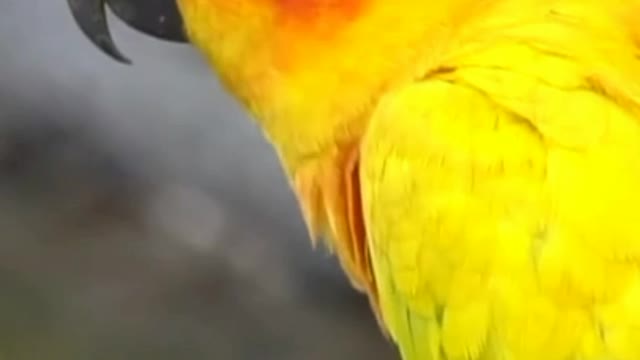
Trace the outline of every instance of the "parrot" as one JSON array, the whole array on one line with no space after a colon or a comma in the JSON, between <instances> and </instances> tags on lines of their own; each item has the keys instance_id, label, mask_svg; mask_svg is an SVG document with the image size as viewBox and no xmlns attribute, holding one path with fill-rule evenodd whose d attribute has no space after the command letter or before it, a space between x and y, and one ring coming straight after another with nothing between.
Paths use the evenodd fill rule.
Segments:
<instances>
[{"instance_id":1,"label":"parrot","mask_svg":"<svg viewBox=\"0 0 640 360\"><path fill-rule=\"evenodd\" d=\"M131 63L111 38L105 13L107 7L131 26L154 37L192 45L269 141L295 196L313 244L321 241L335 256L351 284L367 298L381 330L405 360L640 360L640 210L640 85L640 0L161 0L67 0L76 24L95 45L118 62Z\"/></svg>"}]
</instances>

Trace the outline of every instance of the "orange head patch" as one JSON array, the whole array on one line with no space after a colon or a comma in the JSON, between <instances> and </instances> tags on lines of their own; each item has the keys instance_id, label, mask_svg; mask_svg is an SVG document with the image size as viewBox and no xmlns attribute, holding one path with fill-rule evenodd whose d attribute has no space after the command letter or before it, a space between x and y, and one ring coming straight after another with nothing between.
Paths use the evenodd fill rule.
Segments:
<instances>
[{"instance_id":1,"label":"orange head patch","mask_svg":"<svg viewBox=\"0 0 640 360\"><path fill-rule=\"evenodd\" d=\"M338 26L353 20L362 12L365 6L370 0L265 0L272 3L279 18L289 23L293 23L299 26L312 28L317 26L321 23L328 25Z\"/></svg>"},{"instance_id":2,"label":"orange head patch","mask_svg":"<svg viewBox=\"0 0 640 360\"><path fill-rule=\"evenodd\" d=\"M309 20L325 15L332 15L347 18L351 18L355 16L361 11L363 4L366 0L271 0L283 14L300 17Z\"/></svg>"}]
</instances>

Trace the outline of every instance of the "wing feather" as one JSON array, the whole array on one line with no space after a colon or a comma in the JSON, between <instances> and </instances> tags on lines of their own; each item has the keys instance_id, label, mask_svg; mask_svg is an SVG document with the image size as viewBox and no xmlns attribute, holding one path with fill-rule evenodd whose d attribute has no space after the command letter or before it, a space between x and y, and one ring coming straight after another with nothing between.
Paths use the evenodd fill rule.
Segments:
<instances>
[{"instance_id":1,"label":"wing feather","mask_svg":"<svg viewBox=\"0 0 640 360\"><path fill-rule=\"evenodd\" d=\"M469 360L600 359L637 360L640 356L640 213L633 210L640 201L640 118L637 112L640 76L624 56L611 56L611 67L589 66L563 54L543 52L536 46L520 42L505 42L454 63L453 71L419 81L388 95L376 110L362 146L361 179L364 214L383 318L406 360ZM627 88L614 79L628 66ZM521 61L536 58L537 68ZM521 59L510 64L510 56Z\"/></svg>"}]
</instances>

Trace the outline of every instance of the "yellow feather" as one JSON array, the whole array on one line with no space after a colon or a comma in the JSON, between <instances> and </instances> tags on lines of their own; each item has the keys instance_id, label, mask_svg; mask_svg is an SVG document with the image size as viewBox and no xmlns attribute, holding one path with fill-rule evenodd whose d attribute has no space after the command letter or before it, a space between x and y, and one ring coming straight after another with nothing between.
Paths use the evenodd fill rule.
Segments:
<instances>
[{"instance_id":1,"label":"yellow feather","mask_svg":"<svg viewBox=\"0 0 640 360\"><path fill-rule=\"evenodd\" d=\"M405 360L640 360L640 176L640 9L639 0L545 0L359 1L349 21L314 18L313 27L298 21L279 22L282 17L268 0L178 0L193 42L205 53L231 91L247 106L274 145L295 188L312 234L325 230L333 237L330 243L354 284L364 289ZM360 160L349 156L358 145Z\"/></svg>"},{"instance_id":2,"label":"yellow feather","mask_svg":"<svg viewBox=\"0 0 640 360\"><path fill-rule=\"evenodd\" d=\"M544 17L496 28L491 20L486 31L469 36L473 52L462 49L445 64L451 71L432 75L386 95L374 113L363 144L362 177L364 206L376 278L389 280L379 292L382 312L406 360L451 359L482 359L635 360L640 358L640 276L638 272L640 237L640 213L634 210L640 200L640 121L639 112L640 61L635 58L634 45L611 18L598 18L598 27L591 28L589 8L594 2L559 3L558 14L578 7L578 12ZM590 38L608 43L585 45ZM413 327L415 321L429 326ZM604 47L617 51L604 54ZM435 352L433 342L438 342L439 352Z\"/></svg>"}]
</instances>

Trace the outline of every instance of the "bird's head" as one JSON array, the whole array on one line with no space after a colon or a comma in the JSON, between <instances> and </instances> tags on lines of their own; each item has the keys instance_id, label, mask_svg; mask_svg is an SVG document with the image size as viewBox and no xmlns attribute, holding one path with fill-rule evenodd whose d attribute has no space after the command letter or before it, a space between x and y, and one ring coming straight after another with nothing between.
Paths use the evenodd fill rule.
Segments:
<instances>
[{"instance_id":1,"label":"bird's head","mask_svg":"<svg viewBox=\"0 0 640 360\"><path fill-rule=\"evenodd\" d=\"M392 66L386 57L371 57L366 64L363 60L371 53L371 45L357 40L370 36L371 31L356 25L358 19L365 17L373 3L383 3L378 0L67 0L74 19L82 31L98 48L119 62L130 63L128 57L116 47L109 31L105 9L110 8L111 12L131 27L154 37L175 42L188 42L201 52L230 92L243 103L276 142L285 142L284 138L311 144L317 143L318 133L332 131L345 116L360 110L367 100L368 92L380 81L375 77L365 76L362 72L374 72L379 65ZM359 87L340 97L336 97L335 93L346 86ZM386 39L395 46L400 47L397 35ZM307 108L313 105L307 102L312 98L324 100L315 102L312 112ZM340 104L328 103L334 100L345 102ZM303 131L313 135L302 135Z\"/></svg>"},{"instance_id":2,"label":"bird's head","mask_svg":"<svg viewBox=\"0 0 640 360\"><path fill-rule=\"evenodd\" d=\"M324 39L338 23L344 23L355 16L363 7L366 0L67 0L69 6L75 20L84 33L95 45L112 58L123 63L130 63L129 59L118 49L111 36L106 18L107 6L119 18L134 29L160 39L175 42L187 42L192 38L206 53L214 44L201 42L207 40L223 42L247 40L254 40L259 35L268 35L273 39L276 31L280 34L286 33L291 34L303 32L309 34L323 35ZM219 46L233 47L226 43Z\"/></svg>"},{"instance_id":3,"label":"bird's head","mask_svg":"<svg viewBox=\"0 0 640 360\"><path fill-rule=\"evenodd\" d=\"M425 3L424 0L101 0L67 0L76 22L88 38L108 55L121 62L129 62L128 58L119 51L110 35L104 9L109 7L116 16L135 29L158 38L176 42L188 42L201 52L230 93L241 102L263 129L290 167L296 167L297 163L329 148L336 143L350 143L360 136L365 126L371 107L384 92L417 76L430 66L425 59L435 63L444 38L454 31L442 24L444 18L455 18L457 13L467 13L468 4L476 0L457 0Z\"/></svg>"}]
</instances>

